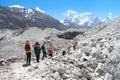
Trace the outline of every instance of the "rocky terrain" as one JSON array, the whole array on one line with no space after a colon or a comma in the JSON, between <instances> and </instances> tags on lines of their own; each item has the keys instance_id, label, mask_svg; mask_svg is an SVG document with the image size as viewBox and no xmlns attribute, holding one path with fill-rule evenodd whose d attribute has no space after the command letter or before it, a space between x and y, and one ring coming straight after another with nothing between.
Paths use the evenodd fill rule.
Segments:
<instances>
[{"instance_id":1,"label":"rocky terrain","mask_svg":"<svg viewBox=\"0 0 120 80\"><path fill-rule=\"evenodd\" d=\"M107 24L103 25L99 27L95 27L91 29L71 30L73 29L71 29L67 31L59 31L54 29L50 29L50 28L42 30L35 27L27 29L28 30L1 30L0 33L0 58L1 56L0 65L1 65L0 70L0 80L51 80L120 80L120 76L119 78L120 72L120 43L120 17L119 17ZM49 57L44 60L42 60L38 63L36 63L34 55L34 52L32 55L32 65L30 66L26 66L25 63L25 53L23 48L26 39L29 39L34 46L35 41L39 41L42 45L42 41L46 40L47 44L47 45L51 43L55 48L55 52L53 57L51 58ZM74 51L71 47L71 51L68 55L68 53L64 56L61 55L62 49L65 48L68 43L72 43L73 39L69 40L68 38L71 38L69 34L73 33L74 32L75 32L72 38L74 38L78 41L78 45L76 50ZM75 34L79 32L78 36ZM62 37L58 37L61 36L62 34Z\"/></svg>"}]
</instances>

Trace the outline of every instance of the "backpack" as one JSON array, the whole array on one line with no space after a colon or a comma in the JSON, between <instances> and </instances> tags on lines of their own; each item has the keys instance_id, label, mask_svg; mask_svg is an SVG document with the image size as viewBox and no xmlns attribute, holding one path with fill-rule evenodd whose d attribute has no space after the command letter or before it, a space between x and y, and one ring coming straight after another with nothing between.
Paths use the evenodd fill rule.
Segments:
<instances>
[{"instance_id":1,"label":"backpack","mask_svg":"<svg viewBox=\"0 0 120 80\"><path fill-rule=\"evenodd\" d=\"M25 49L26 51L30 51L31 49L30 44L25 44Z\"/></svg>"},{"instance_id":2,"label":"backpack","mask_svg":"<svg viewBox=\"0 0 120 80\"><path fill-rule=\"evenodd\" d=\"M39 46L35 46L34 49L35 53L40 53L41 52L41 48Z\"/></svg>"},{"instance_id":3,"label":"backpack","mask_svg":"<svg viewBox=\"0 0 120 80\"><path fill-rule=\"evenodd\" d=\"M42 51L46 52L44 51L46 51L45 45L42 45Z\"/></svg>"},{"instance_id":4,"label":"backpack","mask_svg":"<svg viewBox=\"0 0 120 80\"><path fill-rule=\"evenodd\" d=\"M53 49L51 48L49 48L48 51L49 54L52 54L53 53Z\"/></svg>"}]
</instances>

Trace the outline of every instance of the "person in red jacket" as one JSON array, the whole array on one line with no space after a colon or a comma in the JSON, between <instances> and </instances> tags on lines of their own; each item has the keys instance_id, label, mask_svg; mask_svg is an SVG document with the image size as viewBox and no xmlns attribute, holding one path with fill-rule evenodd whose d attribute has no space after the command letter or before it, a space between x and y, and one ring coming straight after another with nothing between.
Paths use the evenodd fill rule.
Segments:
<instances>
[{"instance_id":1,"label":"person in red jacket","mask_svg":"<svg viewBox=\"0 0 120 80\"><path fill-rule=\"evenodd\" d=\"M31 62L31 57L32 49L32 45L31 45L29 40L27 40L25 44L25 49L27 57L26 64L29 64L30 66Z\"/></svg>"},{"instance_id":2,"label":"person in red jacket","mask_svg":"<svg viewBox=\"0 0 120 80\"><path fill-rule=\"evenodd\" d=\"M52 57L53 55L53 49L52 45L49 45L48 50L48 55Z\"/></svg>"},{"instance_id":3,"label":"person in red jacket","mask_svg":"<svg viewBox=\"0 0 120 80\"><path fill-rule=\"evenodd\" d=\"M67 48L67 52L70 53L71 45L72 44L68 44Z\"/></svg>"}]
</instances>

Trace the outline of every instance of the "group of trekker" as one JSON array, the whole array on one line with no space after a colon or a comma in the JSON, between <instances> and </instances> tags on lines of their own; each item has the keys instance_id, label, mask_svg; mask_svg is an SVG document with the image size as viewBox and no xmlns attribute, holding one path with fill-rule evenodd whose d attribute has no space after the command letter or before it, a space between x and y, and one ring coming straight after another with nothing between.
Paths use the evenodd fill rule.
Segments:
<instances>
[{"instance_id":1,"label":"group of trekker","mask_svg":"<svg viewBox=\"0 0 120 80\"><path fill-rule=\"evenodd\" d=\"M36 61L39 62L40 58L41 51L43 53L42 60L46 57L47 59L47 55L51 57L53 56L54 50L53 46L50 44L47 48L46 43L47 42L43 42L43 43L41 46L39 42L36 42L34 45L34 52L36 57ZM25 47L26 56L27 56L26 60L26 64L32 65L31 64L31 54L33 50L33 48L29 40L26 40ZM73 46L74 51L75 50L77 45L77 41L75 40L74 39ZM67 47L67 52L70 53L71 46L69 43ZM66 50L63 50L62 55L65 55L66 54Z\"/></svg>"},{"instance_id":2,"label":"group of trekker","mask_svg":"<svg viewBox=\"0 0 120 80\"><path fill-rule=\"evenodd\" d=\"M71 49L71 45L70 42L67 46L67 51L65 48L62 52L63 57L66 53L70 53ZM78 44L76 40L75 38L72 44L74 46L72 46L75 51Z\"/></svg>"}]
</instances>

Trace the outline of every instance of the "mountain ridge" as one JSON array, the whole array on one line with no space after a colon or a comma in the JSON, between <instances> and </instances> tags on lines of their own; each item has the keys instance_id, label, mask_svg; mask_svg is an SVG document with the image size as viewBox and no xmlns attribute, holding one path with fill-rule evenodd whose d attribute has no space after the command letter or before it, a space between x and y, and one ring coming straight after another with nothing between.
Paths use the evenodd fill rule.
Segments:
<instances>
[{"instance_id":1,"label":"mountain ridge","mask_svg":"<svg viewBox=\"0 0 120 80\"><path fill-rule=\"evenodd\" d=\"M11 7L13 8L8 7L4 7L0 6L0 11L1 9L0 16L1 21L0 19L0 21L1 25L0 23L1 29L7 28L10 29L24 29L28 27L33 27L44 28L42 29L47 28L54 28L59 30L63 30L67 28L56 19L54 19L54 18L50 16L40 12L31 8L19 8Z\"/></svg>"},{"instance_id":2,"label":"mountain ridge","mask_svg":"<svg viewBox=\"0 0 120 80\"><path fill-rule=\"evenodd\" d=\"M71 10L68 10L65 14L66 16L64 20L63 19L63 24L70 27L74 27L72 26L74 23L75 27L89 27L100 26L102 24L106 23L110 21L110 18L107 17L102 19L92 13L87 13L89 12L83 13L79 13L75 11Z\"/></svg>"}]
</instances>

